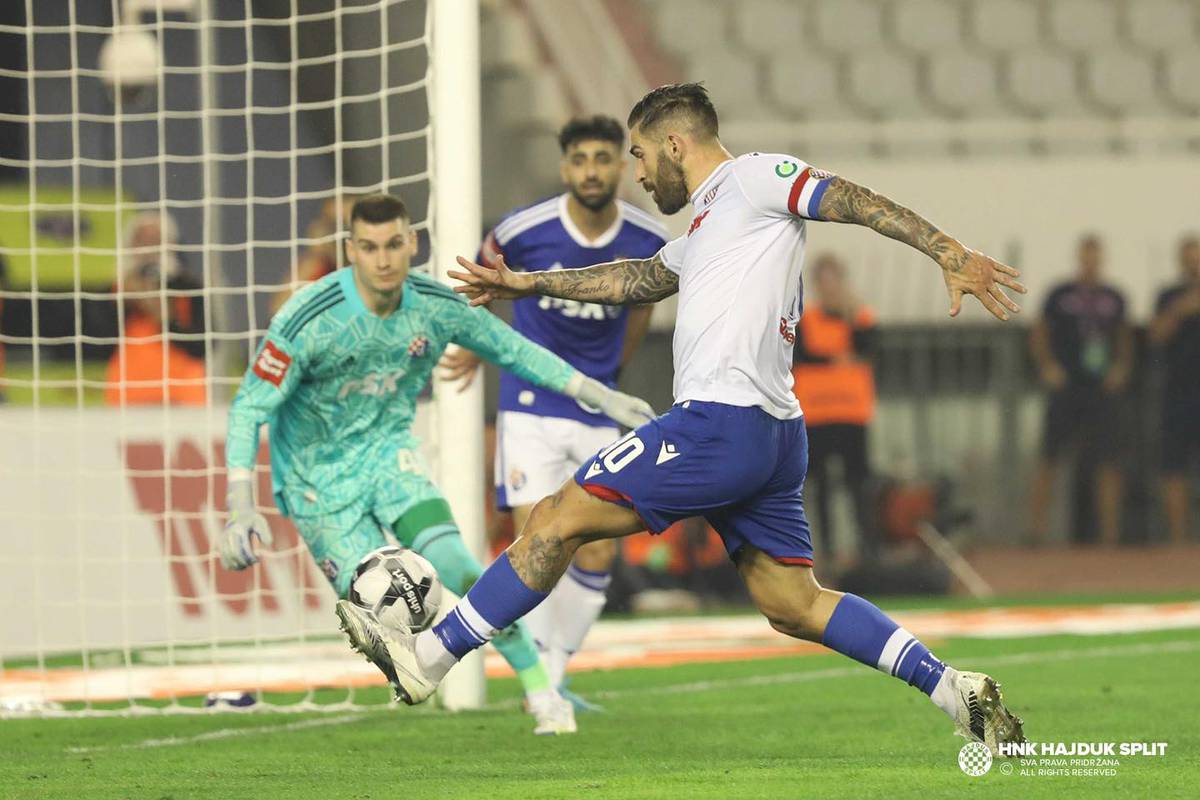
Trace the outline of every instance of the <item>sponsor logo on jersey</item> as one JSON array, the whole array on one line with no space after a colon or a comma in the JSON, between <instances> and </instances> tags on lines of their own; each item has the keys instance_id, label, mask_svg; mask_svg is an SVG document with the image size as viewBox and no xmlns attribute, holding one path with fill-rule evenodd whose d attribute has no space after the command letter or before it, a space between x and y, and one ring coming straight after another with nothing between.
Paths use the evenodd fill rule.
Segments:
<instances>
[{"instance_id":1,"label":"sponsor logo on jersey","mask_svg":"<svg viewBox=\"0 0 1200 800\"><path fill-rule=\"evenodd\" d=\"M782 338L789 344L794 344L796 338L795 333L795 328L794 323L790 323L786 318L780 318L779 332Z\"/></svg>"},{"instance_id":2,"label":"sponsor logo on jersey","mask_svg":"<svg viewBox=\"0 0 1200 800\"><path fill-rule=\"evenodd\" d=\"M707 217L711 210L706 210L694 218L687 232L687 236L689 236L699 228L706 217Z\"/></svg>"},{"instance_id":3,"label":"sponsor logo on jersey","mask_svg":"<svg viewBox=\"0 0 1200 800\"><path fill-rule=\"evenodd\" d=\"M796 174L799 168L795 162L785 161L775 166L774 170L776 175L781 178L788 178Z\"/></svg>"},{"instance_id":4,"label":"sponsor logo on jersey","mask_svg":"<svg viewBox=\"0 0 1200 800\"><path fill-rule=\"evenodd\" d=\"M256 375L262 379L270 382L278 387L280 386L292 361L290 357L274 345L271 341L267 339L254 364L253 370Z\"/></svg>"},{"instance_id":5,"label":"sponsor logo on jersey","mask_svg":"<svg viewBox=\"0 0 1200 800\"><path fill-rule=\"evenodd\" d=\"M377 397L396 393L398 381L406 374L406 370L400 369L391 372L369 373L360 378L350 380L343 384L338 393L338 399L342 400L352 394L357 394Z\"/></svg>"},{"instance_id":6,"label":"sponsor logo on jersey","mask_svg":"<svg viewBox=\"0 0 1200 800\"><path fill-rule=\"evenodd\" d=\"M408 347L408 352L411 357L418 358L425 356L429 347L429 342L426 336L420 335L412 340Z\"/></svg>"}]
</instances>

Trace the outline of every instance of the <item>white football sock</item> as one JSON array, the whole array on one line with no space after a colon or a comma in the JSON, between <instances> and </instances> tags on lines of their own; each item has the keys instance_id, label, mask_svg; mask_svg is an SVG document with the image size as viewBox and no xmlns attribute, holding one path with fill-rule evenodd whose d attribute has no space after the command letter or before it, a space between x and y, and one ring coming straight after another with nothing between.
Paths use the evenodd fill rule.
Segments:
<instances>
[{"instance_id":1,"label":"white football sock","mask_svg":"<svg viewBox=\"0 0 1200 800\"><path fill-rule=\"evenodd\" d=\"M553 646L547 666L553 686L558 686L562 684L570 657L581 648L588 633L605 606L607 589L611 581L611 574L585 571L572 564L558 583L551 595L554 602L555 620Z\"/></svg>"},{"instance_id":2,"label":"white football sock","mask_svg":"<svg viewBox=\"0 0 1200 800\"><path fill-rule=\"evenodd\" d=\"M418 662L428 677L439 682L445 675L459 660L443 645L441 641L431 628L418 634L415 643L415 649Z\"/></svg>"},{"instance_id":3,"label":"white football sock","mask_svg":"<svg viewBox=\"0 0 1200 800\"><path fill-rule=\"evenodd\" d=\"M943 673L930 696L931 700L952 719L956 719L957 700L956 685L959 672L951 667L945 665Z\"/></svg>"}]
</instances>

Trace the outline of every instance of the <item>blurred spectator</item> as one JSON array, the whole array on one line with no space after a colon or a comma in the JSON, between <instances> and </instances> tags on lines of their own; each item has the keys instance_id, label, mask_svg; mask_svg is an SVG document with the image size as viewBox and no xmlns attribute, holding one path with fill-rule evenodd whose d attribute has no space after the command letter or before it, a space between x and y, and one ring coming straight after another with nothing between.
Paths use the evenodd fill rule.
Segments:
<instances>
[{"instance_id":1,"label":"blurred spectator","mask_svg":"<svg viewBox=\"0 0 1200 800\"><path fill-rule=\"evenodd\" d=\"M176 226L172 217L153 211L139 213L127 226L123 241L122 275L118 285L119 300L124 306L124 324L119 344L108 363L105 398L108 405L171 404L202 405L206 402L204 348L203 340L175 340L172 334L197 334L205 330L203 298L199 294L200 285L183 274L176 250L178 239Z\"/></svg>"},{"instance_id":2,"label":"blurred spectator","mask_svg":"<svg viewBox=\"0 0 1200 800\"><path fill-rule=\"evenodd\" d=\"M834 458L840 462L842 481L851 498L860 553L873 560L879 554L875 535L865 524L866 485L869 474L867 430L875 409L875 386L870 357L875 324L874 313L859 301L847 279L843 263L832 254L819 255L811 266L813 301L806 306L796 328L794 390L804 412L809 442L809 477L816 481L805 490L813 499L817 514L814 529L820 540L822 553L834 555L835 527L830 507L834 489L831 467Z\"/></svg>"},{"instance_id":3,"label":"blurred spectator","mask_svg":"<svg viewBox=\"0 0 1200 800\"><path fill-rule=\"evenodd\" d=\"M1097 236L1089 235L1080 240L1076 278L1053 288L1045 304L1042 317L1034 326L1030 347L1042 382L1049 393L1044 432L1042 456L1032 488L1032 533L1036 544L1047 541L1049 513L1057 469L1068 449L1079 444L1078 470L1095 470L1094 500L1101 541L1111 546L1119 542L1122 507L1123 479L1117 463L1121 429L1120 397L1132 372L1133 335L1126 320L1126 302L1120 291L1102 282L1103 247ZM1074 525L1078 540L1080 525Z\"/></svg>"},{"instance_id":4,"label":"blurred spectator","mask_svg":"<svg viewBox=\"0 0 1200 800\"><path fill-rule=\"evenodd\" d=\"M1163 290L1158 297L1155 315L1148 329L1151 341L1162 348L1165 359L1165 381L1163 402L1162 437L1163 494L1171 542L1183 543L1189 535L1188 513L1190 505L1188 468L1192 459L1200 453L1200 239L1189 237L1181 242L1179 252L1181 279L1179 283Z\"/></svg>"},{"instance_id":5,"label":"blurred spectator","mask_svg":"<svg viewBox=\"0 0 1200 800\"><path fill-rule=\"evenodd\" d=\"M286 278L293 285L278 292L272 300L271 313L275 313L299 286L316 280L337 269L340 264L341 232L349 230L350 213L357 195L341 195L340 200L341 213L339 218L339 197L331 197L324 202L318 215L310 223L304 235L310 242L301 253L294 270L294 275L290 274Z\"/></svg>"}]
</instances>

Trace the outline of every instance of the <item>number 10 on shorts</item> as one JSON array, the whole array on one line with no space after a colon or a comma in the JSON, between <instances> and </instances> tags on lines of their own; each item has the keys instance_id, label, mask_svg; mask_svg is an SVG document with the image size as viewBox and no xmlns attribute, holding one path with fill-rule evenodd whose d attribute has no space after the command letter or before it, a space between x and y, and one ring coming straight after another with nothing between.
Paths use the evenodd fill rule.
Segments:
<instances>
[{"instance_id":1,"label":"number 10 on shorts","mask_svg":"<svg viewBox=\"0 0 1200 800\"><path fill-rule=\"evenodd\" d=\"M644 444L636 435L636 431L631 431L601 451L598 456L605 469L611 473L616 473L620 471L638 457L646 450Z\"/></svg>"}]
</instances>

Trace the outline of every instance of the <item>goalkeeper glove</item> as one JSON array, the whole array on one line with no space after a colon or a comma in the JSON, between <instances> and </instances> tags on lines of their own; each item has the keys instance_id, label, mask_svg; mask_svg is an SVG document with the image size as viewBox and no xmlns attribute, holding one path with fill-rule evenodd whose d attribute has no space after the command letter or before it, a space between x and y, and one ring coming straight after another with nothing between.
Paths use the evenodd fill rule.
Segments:
<instances>
[{"instance_id":1,"label":"goalkeeper glove","mask_svg":"<svg viewBox=\"0 0 1200 800\"><path fill-rule=\"evenodd\" d=\"M656 414L651 406L642 399L611 389L598 381L576 372L564 392L584 404L597 409L616 422L630 429L635 428L655 418Z\"/></svg>"},{"instance_id":2,"label":"goalkeeper glove","mask_svg":"<svg viewBox=\"0 0 1200 800\"><path fill-rule=\"evenodd\" d=\"M253 548L252 537L257 537L262 546L268 548L273 544L273 537L266 518L256 511L251 478L230 480L227 493L227 503L229 511L229 518L224 530L219 548L222 565L229 570L243 570L259 560Z\"/></svg>"}]
</instances>

